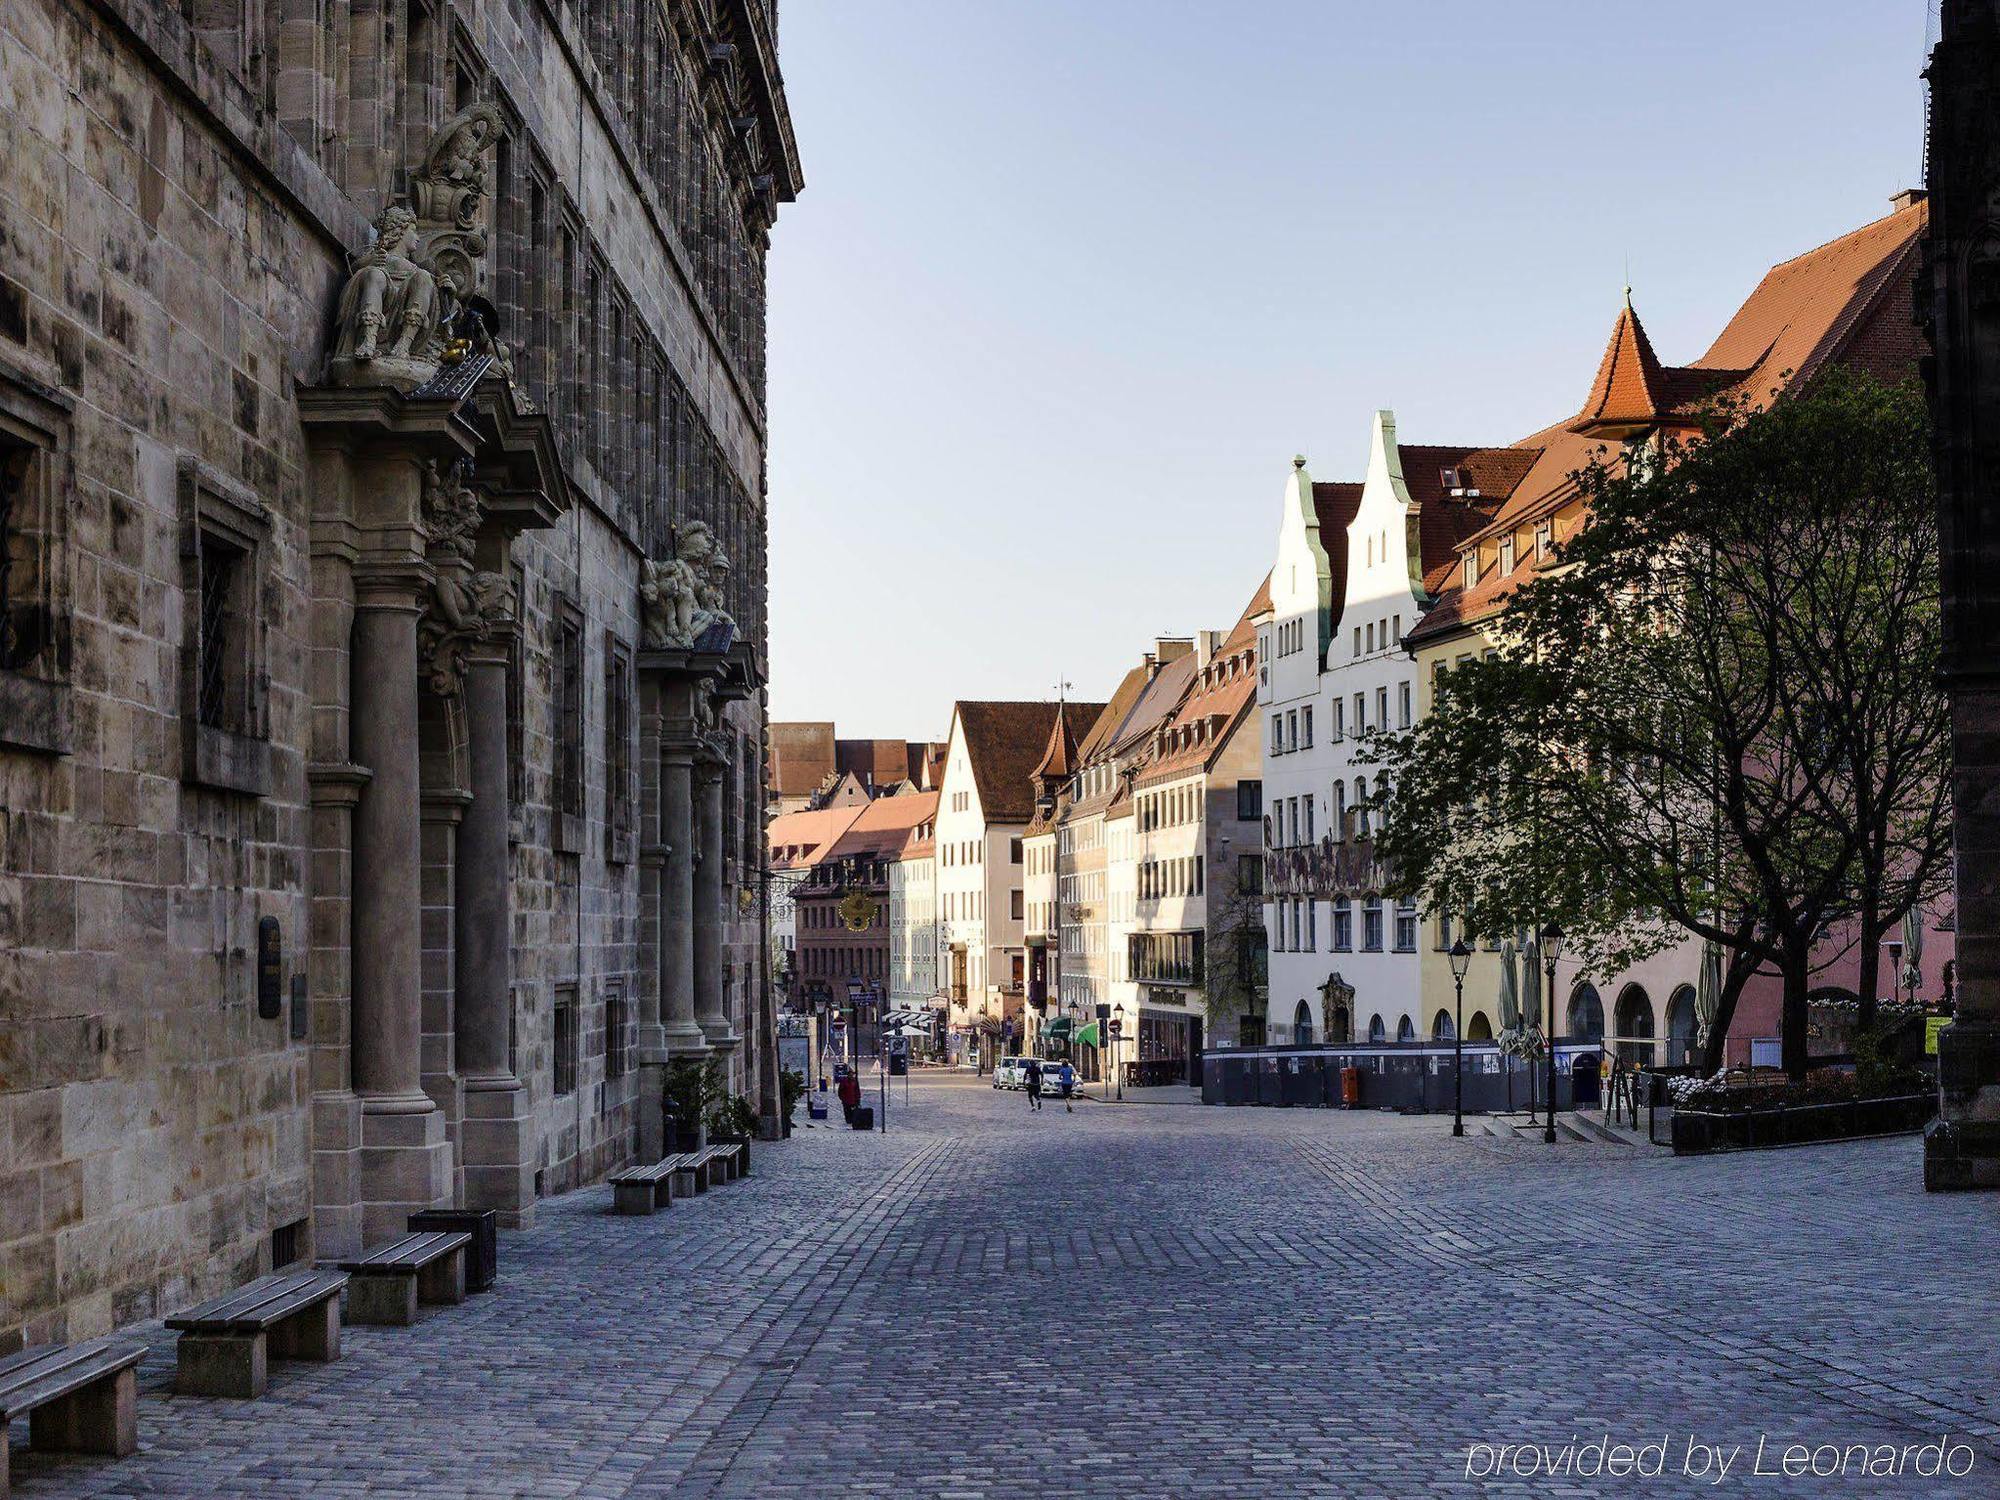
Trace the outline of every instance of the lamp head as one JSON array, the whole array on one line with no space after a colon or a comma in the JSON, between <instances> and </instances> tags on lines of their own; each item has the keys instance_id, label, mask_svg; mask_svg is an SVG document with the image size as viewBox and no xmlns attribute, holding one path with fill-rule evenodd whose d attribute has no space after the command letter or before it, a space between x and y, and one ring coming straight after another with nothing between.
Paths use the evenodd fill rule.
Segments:
<instances>
[{"instance_id":1,"label":"lamp head","mask_svg":"<svg viewBox=\"0 0 2000 1500\"><path fill-rule=\"evenodd\" d=\"M1455 980L1462 981L1468 972L1472 951L1462 938L1455 940L1449 952L1450 967Z\"/></svg>"},{"instance_id":2,"label":"lamp head","mask_svg":"<svg viewBox=\"0 0 2000 1500\"><path fill-rule=\"evenodd\" d=\"M1552 921L1542 929L1540 936L1544 957L1548 963L1553 964L1559 960L1565 934L1558 923Z\"/></svg>"}]
</instances>

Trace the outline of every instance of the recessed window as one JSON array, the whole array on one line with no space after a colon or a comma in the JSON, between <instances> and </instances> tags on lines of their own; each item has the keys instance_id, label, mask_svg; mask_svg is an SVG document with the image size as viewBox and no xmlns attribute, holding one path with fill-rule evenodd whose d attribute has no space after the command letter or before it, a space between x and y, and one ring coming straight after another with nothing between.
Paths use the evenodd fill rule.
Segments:
<instances>
[{"instance_id":1,"label":"recessed window","mask_svg":"<svg viewBox=\"0 0 2000 1500\"><path fill-rule=\"evenodd\" d=\"M1462 565L1463 585L1467 590L1476 587L1479 576L1479 567L1477 551L1476 548L1465 552Z\"/></svg>"},{"instance_id":2,"label":"recessed window","mask_svg":"<svg viewBox=\"0 0 2000 1500\"><path fill-rule=\"evenodd\" d=\"M621 863L632 858L634 805L632 782L632 657L627 645L608 632L605 638L604 684L605 688L605 741L604 745L607 859Z\"/></svg>"},{"instance_id":3,"label":"recessed window","mask_svg":"<svg viewBox=\"0 0 2000 1500\"><path fill-rule=\"evenodd\" d=\"M1502 577L1511 576L1515 566L1515 540L1510 534L1499 541L1499 571Z\"/></svg>"},{"instance_id":4,"label":"recessed window","mask_svg":"<svg viewBox=\"0 0 2000 1500\"><path fill-rule=\"evenodd\" d=\"M268 789L269 759L263 632L262 575L270 527L268 512L252 492L201 462L188 458L180 467L182 594L183 779L198 784L260 796Z\"/></svg>"},{"instance_id":5,"label":"recessed window","mask_svg":"<svg viewBox=\"0 0 2000 1500\"><path fill-rule=\"evenodd\" d=\"M572 986L557 991L553 1012L552 1037L552 1074L554 1094L559 1097L567 1097L575 1093L578 1061L578 1023L576 991Z\"/></svg>"},{"instance_id":6,"label":"recessed window","mask_svg":"<svg viewBox=\"0 0 2000 1500\"><path fill-rule=\"evenodd\" d=\"M626 997L622 984L614 984L607 990L604 1013L605 1041L605 1075L607 1079L620 1079L630 1070L631 1030Z\"/></svg>"}]
</instances>

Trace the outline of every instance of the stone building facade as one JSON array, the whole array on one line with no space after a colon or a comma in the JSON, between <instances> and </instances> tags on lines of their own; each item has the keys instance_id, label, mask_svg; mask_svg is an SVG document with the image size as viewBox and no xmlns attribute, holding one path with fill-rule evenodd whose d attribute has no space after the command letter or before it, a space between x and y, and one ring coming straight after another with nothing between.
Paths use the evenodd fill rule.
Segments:
<instances>
[{"instance_id":1,"label":"stone building facade","mask_svg":"<svg viewBox=\"0 0 2000 1500\"><path fill-rule=\"evenodd\" d=\"M0 1350L165 1313L280 1263L345 1253L399 1231L410 1209L462 1202L529 1225L537 1201L660 1148L659 1088L670 1057L717 1055L776 1127L762 881L765 598L764 255L777 208L801 186L767 0L15 0L0 19L0 1125Z\"/></svg>"}]
</instances>

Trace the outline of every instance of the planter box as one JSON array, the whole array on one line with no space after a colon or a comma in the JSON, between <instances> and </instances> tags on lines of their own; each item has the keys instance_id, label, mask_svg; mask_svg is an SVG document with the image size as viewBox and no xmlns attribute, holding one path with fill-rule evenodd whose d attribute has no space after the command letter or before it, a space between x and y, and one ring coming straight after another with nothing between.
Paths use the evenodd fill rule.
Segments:
<instances>
[{"instance_id":1,"label":"planter box","mask_svg":"<svg viewBox=\"0 0 2000 1500\"><path fill-rule=\"evenodd\" d=\"M1736 1112L1677 1109L1672 1118L1672 1145L1676 1155L1754 1149L1920 1131L1936 1113L1936 1101L1931 1095L1913 1095L1798 1106L1785 1106Z\"/></svg>"}]
</instances>

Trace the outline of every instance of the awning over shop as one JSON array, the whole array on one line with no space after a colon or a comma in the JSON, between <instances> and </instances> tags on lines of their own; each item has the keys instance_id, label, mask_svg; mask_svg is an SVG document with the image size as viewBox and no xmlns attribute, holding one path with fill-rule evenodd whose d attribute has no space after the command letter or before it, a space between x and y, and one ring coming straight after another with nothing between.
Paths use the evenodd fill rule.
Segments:
<instances>
[{"instance_id":1,"label":"awning over shop","mask_svg":"<svg viewBox=\"0 0 2000 1500\"><path fill-rule=\"evenodd\" d=\"M1072 1039L1075 1044L1094 1047L1099 1045L1099 1024L1095 1021L1091 1021L1075 1032Z\"/></svg>"},{"instance_id":2,"label":"awning over shop","mask_svg":"<svg viewBox=\"0 0 2000 1500\"><path fill-rule=\"evenodd\" d=\"M1049 1022L1043 1029L1043 1034L1046 1039L1054 1041L1069 1039L1074 1029L1074 1019L1067 1017L1059 1017Z\"/></svg>"}]
</instances>

